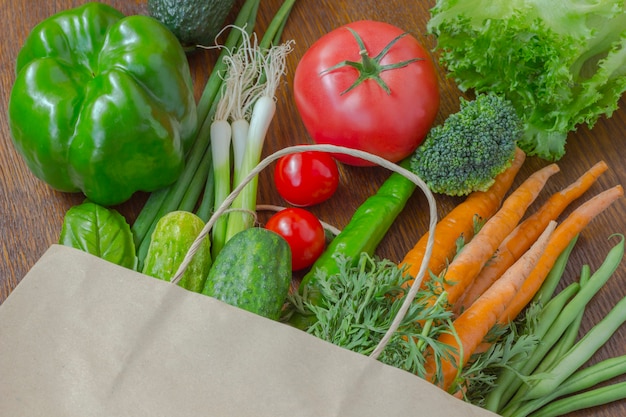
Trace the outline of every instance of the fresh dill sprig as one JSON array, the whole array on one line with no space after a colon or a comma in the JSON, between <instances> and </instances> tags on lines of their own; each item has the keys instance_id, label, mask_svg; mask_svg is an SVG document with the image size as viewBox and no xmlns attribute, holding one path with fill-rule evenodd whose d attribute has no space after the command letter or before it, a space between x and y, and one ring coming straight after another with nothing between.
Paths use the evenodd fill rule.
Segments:
<instances>
[{"instance_id":1,"label":"fresh dill sprig","mask_svg":"<svg viewBox=\"0 0 626 417\"><path fill-rule=\"evenodd\" d=\"M314 304L308 301L307 294L290 294L287 309L296 310L299 314L312 315L316 318L306 330L310 334L334 344L368 356L376 347L385 334L400 309L408 291L408 276L394 263L386 259L379 259L363 253L355 264L350 259L340 256L335 257L340 272L329 276L323 273L318 274L316 296L320 298ZM439 357L450 355L450 346L441 344L437 339L442 332L450 332L452 314L445 301L432 303L434 289L442 286L431 285L419 291L399 327L378 359L383 363L423 376L424 353L429 346Z\"/></svg>"}]
</instances>

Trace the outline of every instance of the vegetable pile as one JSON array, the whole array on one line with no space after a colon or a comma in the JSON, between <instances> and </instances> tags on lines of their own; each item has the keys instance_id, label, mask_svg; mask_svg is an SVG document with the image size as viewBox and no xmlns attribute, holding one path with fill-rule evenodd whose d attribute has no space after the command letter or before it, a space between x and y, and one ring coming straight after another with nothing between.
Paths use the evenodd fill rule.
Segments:
<instances>
[{"instance_id":1,"label":"vegetable pile","mask_svg":"<svg viewBox=\"0 0 626 417\"><path fill-rule=\"evenodd\" d=\"M621 383L602 388L595 386L623 373L623 368L608 369L609 363L621 363L621 357L613 358L593 369L582 368L585 363L626 319L623 309L625 298L584 339L576 340L579 324L586 304L612 276L624 255L623 235L593 276L554 294L579 234L590 222L625 194L620 184L603 191L574 208L565 218L559 219L566 208L592 186L607 167L603 162L594 165L576 181L550 197L545 204L531 214L526 212L550 178L560 170L556 164L550 164L535 172L509 193L509 189L526 156L518 148L515 163L499 176L490 190L471 194L460 206L437 223L431 258L426 255L425 234L399 265L390 266L388 260L371 258L372 247L352 258L348 245L356 243L345 232L365 223L356 215L336 238L337 246L325 252L300 284L300 290L290 296L285 321L325 340L370 355L379 345L401 305L410 306L389 339L390 351L381 353L380 360L418 375L447 391L475 404L505 415L525 416L539 409L539 415L555 415L626 398ZM429 260L429 276L418 282L410 271L419 267L423 260ZM409 285L420 287L414 298L408 298ZM473 207L481 207L485 217L477 221ZM376 245L375 235L364 244ZM597 395L581 393L591 387ZM571 402L559 397L574 394ZM560 341L567 329L567 340ZM467 228L476 230L464 235Z\"/></svg>"},{"instance_id":2,"label":"vegetable pile","mask_svg":"<svg viewBox=\"0 0 626 417\"><path fill-rule=\"evenodd\" d=\"M558 160L563 156L568 133L583 123L592 127L600 116L610 116L617 108L619 99L626 90L626 4L621 0L591 1L558 0L550 2L549 7L544 2L532 0L471 0L467 1L439 0L431 11L428 29L437 39L436 49L440 52L441 61L461 90L501 94L512 102L525 124L524 133L518 144L528 155L535 155L548 160Z\"/></svg>"},{"instance_id":3,"label":"vegetable pile","mask_svg":"<svg viewBox=\"0 0 626 417\"><path fill-rule=\"evenodd\" d=\"M125 200L92 200L86 191L87 200L66 213L59 242L162 280L170 281L188 290L211 296L273 319L278 317L291 280L292 260L290 247L283 237L267 229L251 228L256 202L256 176L245 179L259 161L267 129L274 115L274 95L284 71L285 56L290 50L290 43L278 43L285 21L295 0L285 1L258 44L253 31L259 0L247 0L242 5L219 56L218 61L197 104L191 98L193 127L185 139L185 145L170 146L181 154L179 158L170 158L180 165L176 176L153 192L131 227L120 213L107 205ZM111 14L111 24L136 21L107 6L95 4L62 12L40 26L56 25L58 20L79 18L82 13L91 13L104 19ZM136 16L137 24L147 20L156 34L166 33L172 45L162 41L159 47L172 46L170 66L179 66L182 75L190 78L186 57L179 41L157 20ZM202 233L214 210L227 197L233 197L229 202L234 210L218 220L226 220L223 236L219 234L220 226L215 224L212 237L194 245L197 236ZM171 89L169 95L192 94L191 83L179 85L172 74L166 82L157 72L144 71L151 77L147 85L162 82L159 92ZM137 166L156 170L142 173L157 178L168 173L168 165L142 165L141 155L129 155ZM129 156L120 156L127 148L121 148L117 154L105 155L102 163L124 162ZM159 129L171 141L181 139L180 133ZM143 149L146 142L137 141L136 148L157 156L152 148ZM102 175L94 175L92 179L101 181L100 187L111 186ZM134 120L136 129L142 129L143 119ZM273 246L271 259L264 255L269 246ZM112 123L108 128L111 133L120 127ZM188 261L184 258L193 248L193 257ZM144 122L156 129L157 124L148 120ZM238 194L230 194L230 189L238 187ZM244 274L241 263L250 266ZM230 133L231 122L233 126L232 149ZM47 169L58 169L52 164L46 164ZM142 51L149 51L149 45L142 45ZM183 106L178 106L178 113L187 109ZM258 262L263 263L263 269L255 267ZM110 192L125 192L111 187ZM97 91L92 91L96 100L99 96ZM232 151L235 161L229 160ZM236 271L239 278L232 279ZM158 58L160 49L153 55Z\"/></svg>"},{"instance_id":4,"label":"vegetable pile","mask_svg":"<svg viewBox=\"0 0 626 417\"><path fill-rule=\"evenodd\" d=\"M118 11L96 4L66 11L37 26L18 59L18 75L10 106L11 127L16 145L35 174L59 190L83 192L88 199L66 212L59 242L273 320L280 320L315 336L410 372L461 398L505 416L550 416L625 398L624 383L596 386L626 372L626 360L619 356L585 369L584 365L626 319L626 297L581 340L577 336L586 306L615 272L625 253L622 233L599 269L583 268L579 280L557 291L578 238L588 224L625 194L618 184L576 204L609 168L602 160L535 209L533 204L557 174L567 134L582 122L591 126L600 115L610 113L626 88L626 12L622 1L587 4L558 0L566 16L528 0L508 2L438 1L428 27L436 35L442 63L463 90L475 90L474 98L460 98L460 109L438 126L432 126L440 105L434 65L424 48L407 32L382 22L358 21L333 30L310 47L298 64L294 82L294 100L315 147L298 144L261 160L267 133L275 114L275 100L292 42L279 42L294 0L285 0L260 41L253 30L260 0L246 0L241 6L198 104L194 101L185 53L179 41L155 20L122 16ZM355 211L346 227L334 233L307 208L335 197L342 178L339 161L347 165L392 167L392 174ZM418 187L425 191L431 210L431 227L397 263L376 256L377 248ZM85 54L46 50L37 35L86 15L98 16L108 30L97 34L87 25L88 43L64 33L62 38ZM273 185L289 207L281 208L260 227L256 215L259 171L275 161ZM132 226L111 205L127 200L138 189L152 192ZM151 35L136 38L127 57L134 65L120 65L118 50L124 30ZM458 197L460 202L439 221L431 192ZM517 176L531 154L549 160L514 187ZM37 104L43 97L65 111L58 114ZM141 53L155 43L157 65ZM48 84L53 75L65 81L59 93ZM89 81L86 75L97 58L102 64ZM128 136L113 142L122 124ZM295 270L302 273L300 282L293 280Z\"/></svg>"}]
</instances>

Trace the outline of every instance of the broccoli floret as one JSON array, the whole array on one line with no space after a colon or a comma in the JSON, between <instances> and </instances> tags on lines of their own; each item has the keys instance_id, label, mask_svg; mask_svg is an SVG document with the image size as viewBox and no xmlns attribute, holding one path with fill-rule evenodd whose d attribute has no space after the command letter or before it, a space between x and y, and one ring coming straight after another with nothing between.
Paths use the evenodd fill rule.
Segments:
<instances>
[{"instance_id":1,"label":"broccoli floret","mask_svg":"<svg viewBox=\"0 0 626 417\"><path fill-rule=\"evenodd\" d=\"M416 150L411 159L411 170L423 180L433 192L455 196L463 196L475 191L485 191L492 185L496 176L510 166L515 153L517 141L523 133L523 124L512 104L507 100L495 94L478 94L474 100L460 99L460 110L447 118L443 124L432 128L423 142Z\"/></svg>"}]
</instances>

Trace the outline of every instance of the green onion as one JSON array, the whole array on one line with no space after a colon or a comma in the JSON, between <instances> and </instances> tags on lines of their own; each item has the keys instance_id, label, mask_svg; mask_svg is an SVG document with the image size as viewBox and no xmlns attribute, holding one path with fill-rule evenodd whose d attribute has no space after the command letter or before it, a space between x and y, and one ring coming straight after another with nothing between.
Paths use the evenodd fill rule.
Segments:
<instances>
[{"instance_id":1,"label":"green onion","mask_svg":"<svg viewBox=\"0 0 626 417\"><path fill-rule=\"evenodd\" d=\"M213 122L211 129L212 135L211 149L214 160L214 177L216 178L214 192L214 207L219 206L231 192L231 178L230 149L232 133L230 123L224 119L220 119ZM212 255L214 259L225 243L224 237L227 223L225 217L220 217L215 223L212 229Z\"/></svg>"},{"instance_id":2,"label":"green onion","mask_svg":"<svg viewBox=\"0 0 626 417\"><path fill-rule=\"evenodd\" d=\"M185 167L179 179L170 186L152 193L139 214L132 227L140 268L150 242L150 236L160 218L167 213L179 209L193 210L198 205L198 214L205 218L210 217L214 206L216 176L212 166L215 162L211 154L211 125L222 93L223 75L226 68L225 58L234 50L240 46L245 34L252 34L261 0L245 0L233 24L234 27L243 29L230 30L222 50L205 86L197 106L198 120L198 129L192 148L188 153ZM289 0L279 10L266 35L277 40L282 33L286 19L295 0Z\"/></svg>"},{"instance_id":3,"label":"green onion","mask_svg":"<svg viewBox=\"0 0 626 417\"><path fill-rule=\"evenodd\" d=\"M178 180L172 185L156 192L152 193L134 223L132 229L138 249L139 264L142 264L149 245L150 236L158 221L164 214L178 209L180 203L194 177L196 171L209 147L210 135L209 123L206 122L212 118L211 113L214 109L216 97L220 94L222 79L221 73L225 67L224 59L229 48L236 47L241 41L241 32L237 30L231 30L225 43L225 48L220 54L214 68L209 77L197 106L199 128L193 145L189 152L184 170ZM246 26L246 30L252 31L255 22L260 0L247 0L242 6L234 24L237 25ZM198 177L194 181L204 183L207 179Z\"/></svg>"},{"instance_id":4,"label":"green onion","mask_svg":"<svg viewBox=\"0 0 626 417\"><path fill-rule=\"evenodd\" d=\"M276 108L274 95L285 69L285 57L291 50L291 42L280 44L273 44L284 25L284 21L296 0L287 0L283 4L270 25L259 45L250 44L249 49L243 51L244 56L248 55L244 62L255 62L259 65L258 70L252 72L258 77L255 83L251 82L246 73L242 73L242 79L248 82L246 100L240 104L246 108L251 105L251 112L248 126L244 117L237 117L237 128L233 130L234 160L234 186L239 185L260 161L266 136L271 122L275 114ZM258 177L253 177L236 197L231 207L233 211L228 214L228 221L224 243L237 233L252 226L255 219L256 202L258 185Z\"/></svg>"}]
</instances>

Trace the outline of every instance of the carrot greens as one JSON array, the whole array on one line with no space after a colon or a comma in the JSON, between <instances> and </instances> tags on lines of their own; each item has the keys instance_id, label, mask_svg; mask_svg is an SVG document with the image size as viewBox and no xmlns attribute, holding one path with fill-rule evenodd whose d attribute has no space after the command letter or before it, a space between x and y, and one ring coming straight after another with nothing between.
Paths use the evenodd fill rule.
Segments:
<instances>
[{"instance_id":1,"label":"carrot greens","mask_svg":"<svg viewBox=\"0 0 626 417\"><path fill-rule=\"evenodd\" d=\"M289 321L289 315L295 312L301 315L316 317L305 330L316 337L365 355L371 354L384 336L401 307L408 291L405 285L408 276L391 261L377 258L363 252L355 262L340 254L333 257L337 264L338 271L332 274L320 269L316 273L316 290L314 299L310 299L308 291L292 293L289 297L288 309L283 319ZM420 375L424 373L424 352L426 348L432 349L438 358L451 356L450 347L438 342L437 337L444 332L451 332L451 313L445 302L445 297L439 297L439 303L429 303L434 294L427 288L419 291L398 329L378 358L382 362Z\"/></svg>"}]
</instances>

